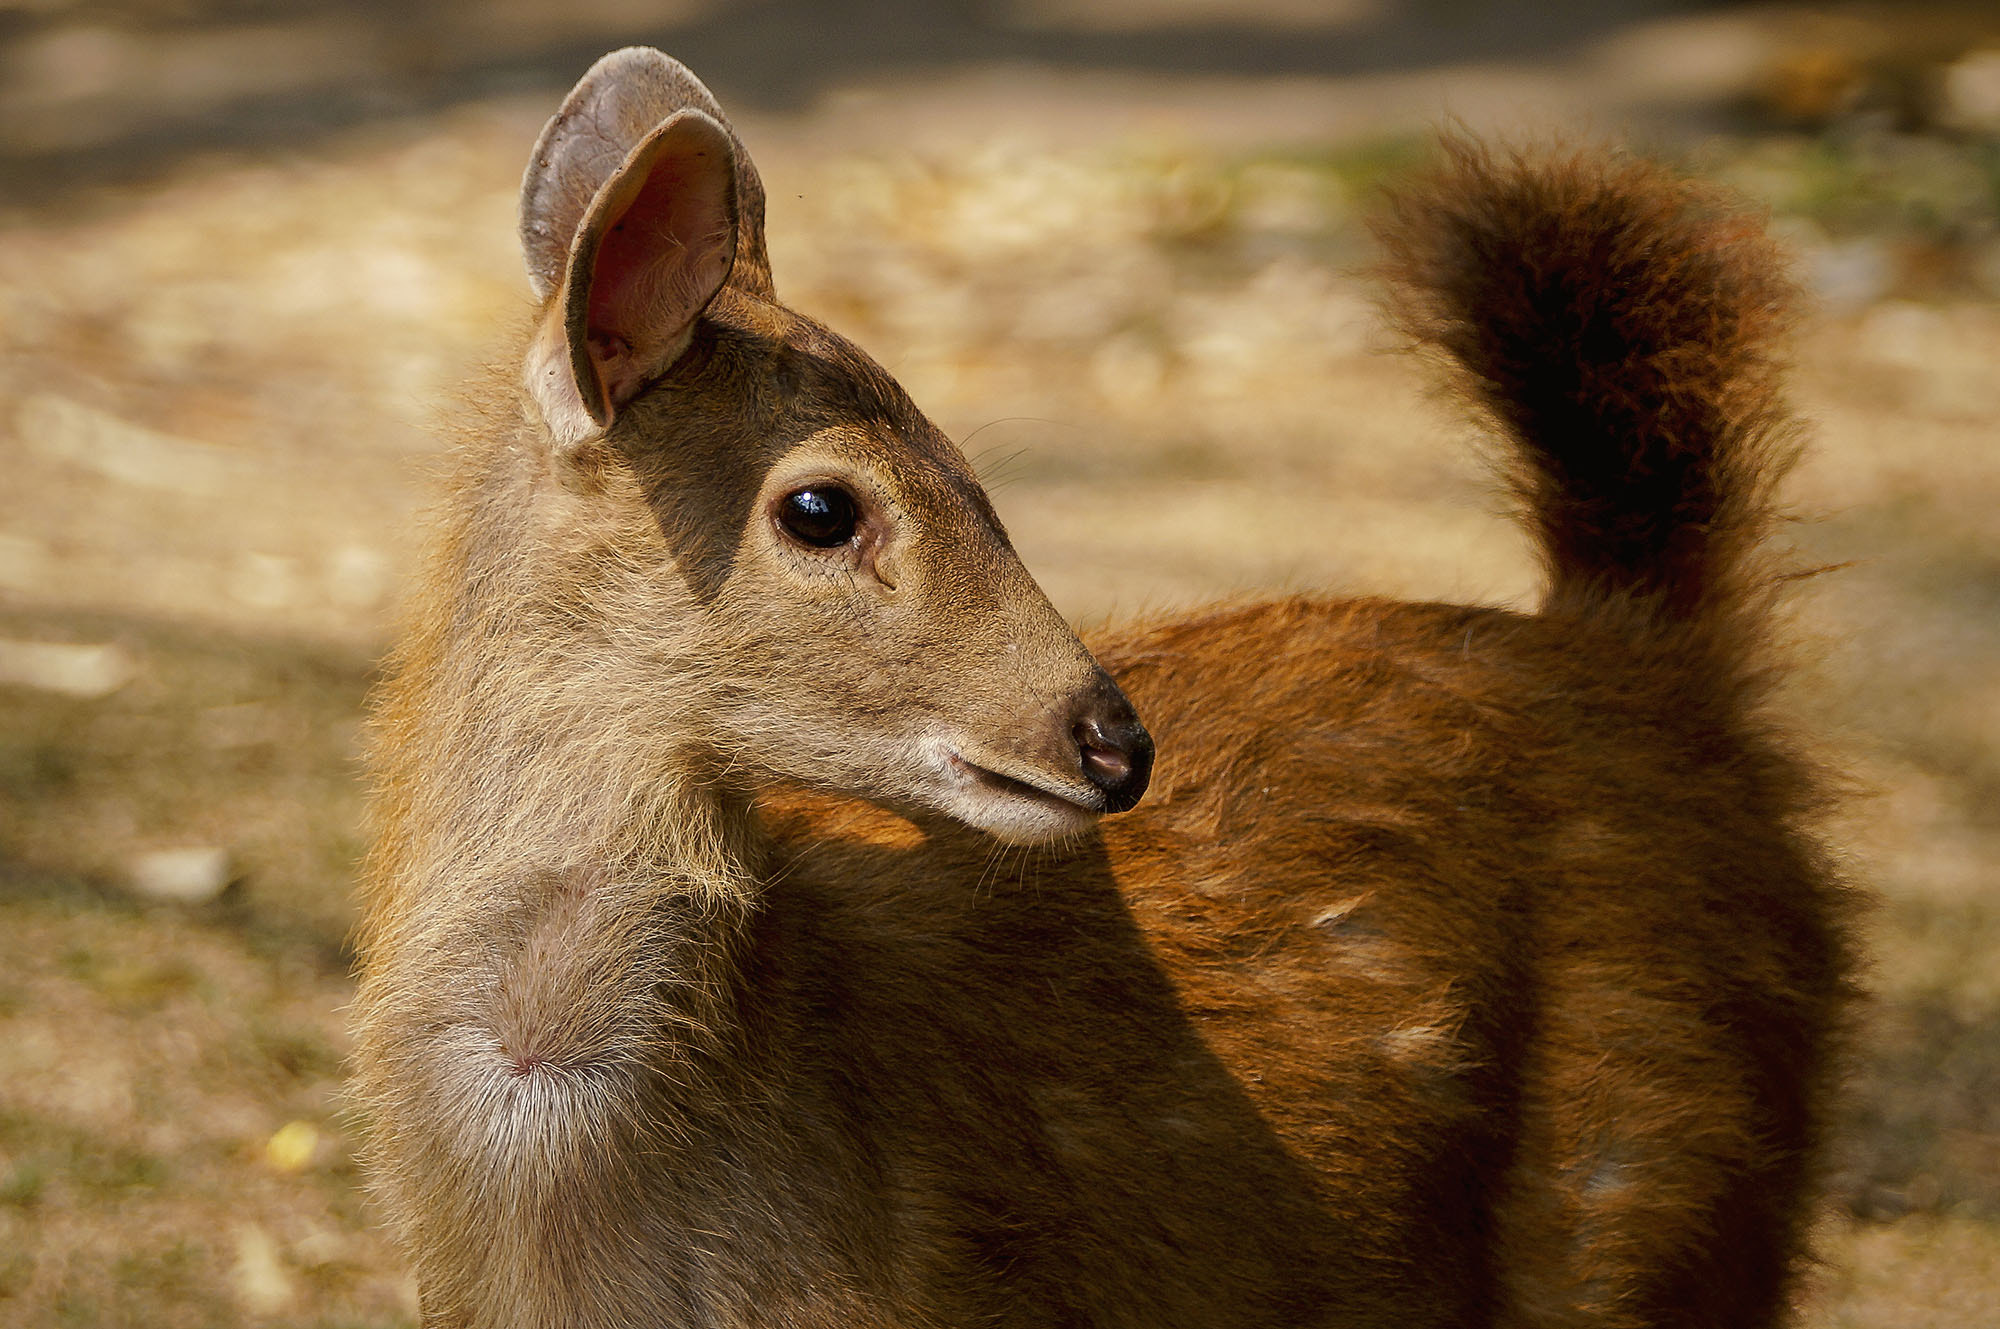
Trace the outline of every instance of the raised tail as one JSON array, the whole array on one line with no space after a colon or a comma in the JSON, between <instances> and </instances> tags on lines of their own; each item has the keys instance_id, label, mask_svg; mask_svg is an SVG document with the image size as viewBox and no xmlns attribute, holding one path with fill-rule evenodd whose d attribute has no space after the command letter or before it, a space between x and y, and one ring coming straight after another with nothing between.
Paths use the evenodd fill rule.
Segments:
<instances>
[{"instance_id":1,"label":"raised tail","mask_svg":"<svg viewBox=\"0 0 2000 1329\"><path fill-rule=\"evenodd\" d=\"M1392 310L1404 332L1442 358L1455 383L1513 444L1512 479L1525 502L1549 572L1546 612L1602 612L1609 596L1631 601L1644 617L1721 625L1762 604L1772 579L1756 552L1772 520L1771 491L1792 457L1795 430L1778 393L1777 344L1789 325L1792 293L1781 258L1757 219L1713 191L1638 159L1608 154L1497 154L1457 137L1446 139L1442 167L1394 198L1377 230L1387 251Z\"/></svg>"}]
</instances>

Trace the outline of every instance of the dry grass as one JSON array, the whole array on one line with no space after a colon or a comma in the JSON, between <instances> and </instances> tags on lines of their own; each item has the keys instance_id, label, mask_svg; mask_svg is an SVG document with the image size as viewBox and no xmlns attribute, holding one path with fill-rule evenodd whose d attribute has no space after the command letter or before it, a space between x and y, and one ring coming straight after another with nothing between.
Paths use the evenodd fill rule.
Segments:
<instances>
[{"instance_id":1,"label":"dry grass","mask_svg":"<svg viewBox=\"0 0 2000 1329\"><path fill-rule=\"evenodd\" d=\"M361 697L411 551L431 417L525 299L511 247L512 182L544 107L498 102L340 140L309 159L191 162L163 181L11 218L0 240L0 639L117 645L132 680L97 698L0 685L0 1323L393 1325L413 1318L401 1271L366 1223L339 1106L348 881L358 840L353 754ZM1315 586L1515 603L1530 593L1533 572L1465 433L1383 345L1356 264L1356 209L1402 142L1314 155L1230 153L1173 144L1053 149L994 141L958 155L808 154L781 133L756 146L773 189L773 251L781 290L873 350L980 460L1027 561L1072 615L1133 614L1247 590ZM1811 520L1795 532L1807 559L1849 565L1805 588L1799 630L1816 665L1788 705L1854 772L1860 794L1840 832L1855 871L1884 898L1872 928L1878 1003L1864 1045L1812 1322L1828 1325L1983 1325L2000 1293L2000 903L1991 881L2000 827L2000 309L1974 282L1994 257L1992 153L1883 141L1844 156L1805 139L1715 144L1702 164L1772 197L1834 299L1801 343L1797 395L1818 436L1790 494ZM138 904L122 884L133 854L183 846L226 847L239 882L199 908ZM1946 200L1986 226L1939 223Z\"/></svg>"}]
</instances>

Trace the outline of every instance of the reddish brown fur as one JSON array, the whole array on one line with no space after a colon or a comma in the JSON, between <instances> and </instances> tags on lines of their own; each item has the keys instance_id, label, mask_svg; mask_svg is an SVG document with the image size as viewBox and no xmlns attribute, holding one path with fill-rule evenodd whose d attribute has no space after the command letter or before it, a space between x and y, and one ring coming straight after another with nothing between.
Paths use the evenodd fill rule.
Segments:
<instances>
[{"instance_id":1,"label":"reddish brown fur","mask_svg":"<svg viewBox=\"0 0 2000 1329\"><path fill-rule=\"evenodd\" d=\"M1438 179L1405 199L1386 236L1408 329L1444 353L1515 444L1553 575L1542 613L1347 599L1229 606L1094 643L1157 737L1161 760L1147 801L1060 845L1005 850L967 826L799 789L784 759L726 748L703 710L772 683L754 660L658 618L657 584L688 622L758 610L737 597L748 554L724 537L769 454L728 469L734 417L775 429L805 410L862 432L894 464L950 467L894 384L844 343L747 290L723 292L681 368L574 474L512 410L474 435L448 535L380 708L378 817L361 1004L361 1088L375 1120L375 1170L437 1325L1770 1325L1783 1320L1800 1251L1845 971L1841 896L1809 831L1816 785L1760 709L1770 572L1754 562L1785 422L1767 359L1779 303L1771 251L1743 221L1650 167L1595 158L1493 161L1461 144ZM976 672L953 644L990 617L1031 611L1001 540L992 585L954 584L950 623L889 657L923 706L959 705L931 675ZM863 711L868 681L827 681Z\"/></svg>"}]
</instances>

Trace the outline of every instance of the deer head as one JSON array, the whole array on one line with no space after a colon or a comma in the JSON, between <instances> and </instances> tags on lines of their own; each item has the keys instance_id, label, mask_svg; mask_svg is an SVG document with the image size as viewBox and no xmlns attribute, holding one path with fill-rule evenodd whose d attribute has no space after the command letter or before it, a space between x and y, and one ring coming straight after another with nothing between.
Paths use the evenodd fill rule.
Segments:
<instances>
[{"instance_id":1,"label":"deer head","mask_svg":"<svg viewBox=\"0 0 2000 1329\"><path fill-rule=\"evenodd\" d=\"M909 809L941 812L1006 839L1027 843L1077 831L1138 801L1149 779L1152 742L1125 699L1025 571L967 461L877 364L845 340L776 302L764 247L759 177L711 95L682 65L654 50L632 47L597 62L544 130L523 182L521 232L532 285L546 304L523 370L546 452L547 506L575 529L548 537L573 549L564 595L598 651L622 657L614 687L667 689L727 770L792 780ZM622 532L594 541L579 532L595 527Z\"/></svg>"}]
</instances>

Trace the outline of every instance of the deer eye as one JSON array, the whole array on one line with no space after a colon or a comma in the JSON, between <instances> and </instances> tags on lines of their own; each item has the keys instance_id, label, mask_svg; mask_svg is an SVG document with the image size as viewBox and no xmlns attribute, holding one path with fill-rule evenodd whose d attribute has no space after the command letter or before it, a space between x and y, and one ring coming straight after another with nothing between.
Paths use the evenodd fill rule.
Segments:
<instances>
[{"instance_id":1,"label":"deer eye","mask_svg":"<svg viewBox=\"0 0 2000 1329\"><path fill-rule=\"evenodd\" d=\"M779 505L778 518L786 533L802 543L813 548L830 549L849 542L854 536L858 519L855 501L846 490L829 485L798 490L786 496Z\"/></svg>"}]
</instances>

